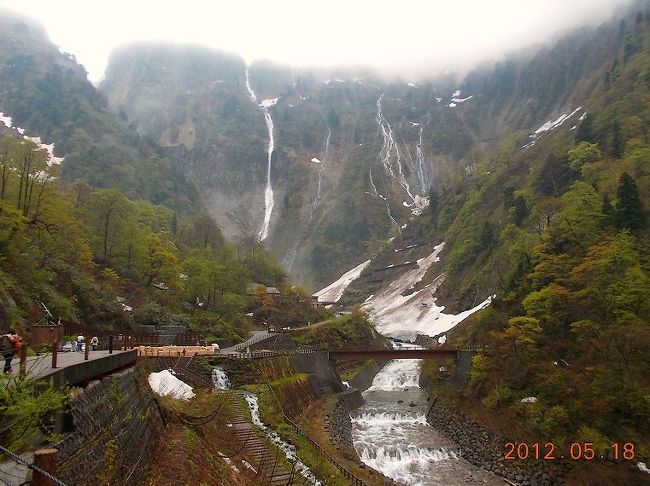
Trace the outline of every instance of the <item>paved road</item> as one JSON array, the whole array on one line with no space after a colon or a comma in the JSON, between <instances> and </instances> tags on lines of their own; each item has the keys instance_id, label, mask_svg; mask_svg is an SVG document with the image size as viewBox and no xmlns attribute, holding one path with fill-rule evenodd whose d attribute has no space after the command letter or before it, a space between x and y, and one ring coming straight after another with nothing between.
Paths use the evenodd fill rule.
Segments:
<instances>
[{"instance_id":1,"label":"paved road","mask_svg":"<svg viewBox=\"0 0 650 486\"><path fill-rule=\"evenodd\" d=\"M255 330L251 332L253 333L252 337L242 343L226 348L220 349L220 354L223 354L240 352L239 350L245 351L246 346L254 343L263 336L270 334L266 331L262 330ZM272 335L275 333L271 333Z\"/></svg>"},{"instance_id":2,"label":"paved road","mask_svg":"<svg viewBox=\"0 0 650 486\"><path fill-rule=\"evenodd\" d=\"M51 353L27 358L27 374L34 378L40 378L49 374L55 370L51 368L52 360ZM84 362L84 352L59 352L57 358L57 369L63 368L80 363ZM89 351L89 361L103 358L109 356L108 350ZM12 361L12 376L18 375L19 370L19 358L17 354ZM114 350L113 354L119 354L127 351L120 351ZM4 364L4 358L1 363Z\"/></svg>"}]
</instances>

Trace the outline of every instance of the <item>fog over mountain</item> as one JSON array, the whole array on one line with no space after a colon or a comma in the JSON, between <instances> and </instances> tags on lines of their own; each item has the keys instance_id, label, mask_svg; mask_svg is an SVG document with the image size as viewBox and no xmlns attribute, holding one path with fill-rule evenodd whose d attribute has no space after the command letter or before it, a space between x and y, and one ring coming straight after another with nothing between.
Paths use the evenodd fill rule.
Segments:
<instances>
[{"instance_id":1,"label":"fog over mountain","mask_svg":"<svg viewBox=\"0 0 650 486\"><path fill-rule=\"evenodd\" d=\"M276 62L301 65L366 64L411 77L420 77L433 71L465 69L478 62L495 58L514 50L546 41L558 34L585 24L596 24L606 19L615 8L632 2L628 0L575 0L571 1L497 0L490 2L436 0L411 0L404 2L334 1L308 4L294 1L264 2L225 2L209 5L198 0L189 0L180 5L174 2L161 3L150 0L135 2L124 1L79 3L69 0L53 2L26 0L19 3L1 0L0 5L28 15L43 23L52 41L75 56L86 68L92 81L97 82L102 78L110 52L119 45L135 41L151 40L196 43L238 53L250 62L257 59L269 59Z\"/></svg>"}]
</instances>

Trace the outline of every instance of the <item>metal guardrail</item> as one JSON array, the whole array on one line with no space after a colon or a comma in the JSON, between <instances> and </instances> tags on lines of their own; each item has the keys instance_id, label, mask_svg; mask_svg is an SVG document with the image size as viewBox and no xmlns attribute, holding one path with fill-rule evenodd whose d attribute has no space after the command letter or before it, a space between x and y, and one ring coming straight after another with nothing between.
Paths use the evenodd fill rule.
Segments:
<instances>
[{"instance_id":1,"label":"metal guardrail","mask_svg":"<svg viewBox=\"0 0 650 486\"><path fill-rule=\"evenodd\" d=\"M28 461L13 453L9 450L2 446L0 446L0 452L15 462L23 465L55 484L59 486L66 486L66 484L51 474L35 464ZM42 478L32 480L32 484L46 484ZM54 458L58 454L57 450L51 450L55 453Z\"/></svg>"},{"instance_id":2,"label":"metal guardrail","mask_svg":"<svg viewBox=\"0 0 650 486\"><path fill-rule=\"evenodd\" d=\"M302 349L288 350L270 350L252 351L249 353L243 353L239 352L233 353L225 353L214 355L215 356L219 356L240 359L260 358L275 357L299 354L311 354L319 352L324 352L325 350L320 349L300 348Z\"/></svg>"},{"instance_id":3,"label":"metal guardrail","mask_svg":"<svg viewBox=\"0 0 650 486\"><path fill-rule=\"evenodd\" d=\"M261 335L256 338L251 339L250 341L246 341L235 346L235 350L241 350L256 344L273 336L277 334L268 332L265 334Z\"/></svg>"}]
</instances>

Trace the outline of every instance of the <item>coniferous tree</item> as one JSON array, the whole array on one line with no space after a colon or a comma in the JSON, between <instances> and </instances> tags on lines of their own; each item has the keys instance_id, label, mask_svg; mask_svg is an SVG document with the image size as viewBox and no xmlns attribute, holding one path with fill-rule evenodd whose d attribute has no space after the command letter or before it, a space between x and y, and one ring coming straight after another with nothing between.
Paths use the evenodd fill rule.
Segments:
<instances>
[{"instance_id":1,"label":"coniferous tree","mask_svg":"<svg viewBox=\"0 0 650 486\"><path fill-rule=\"evenodd\" d=\"M603 197L602 210L601 208L602 213L607 215L613 213L614 209L610 201L608 194L606 192Z\"/></svg>"},{"instance_id":2,"label":"coniferous tree","mask_svg":"<svg viewBox=\"0 0 650 486\"><path fill-rule=\"evenodd\" d=\"M617 191L618 200L614 216L615 224L618 229L623 229L638 230L646 227L647 221L636 183L634 179L625 171L619 179L619 185Z\"/></svg>"},{"instance_id":3,"label":"coniferous tree","mask_svg":"<svg viewBox=\"0 0 650 486\"><path fill-rule=\"evenodd\" d=\"M527 206L526 201L523 195L520 194L515 197L514 201L513 220L516 225L520 226L528 215L529 214L529 210Z\"/></svg>"},{"instance_id":4,"label":"coniferous tree","mask_svg":"<svg viewBox=\"0 0 650 486\"><path fill-rule=\"evenodd\" d=\"M577 130L575 140L576 143L584 142L595 143L595 140L593 130L593 118L591 114L587 113L581 123Z\"/></svg>"},{"instance_id":5,"label":"coniferous tree","mask_svg":"<svg viewBox=\"0 0 650 486\"><path fill-rule=\"evenodd\" d=\"M619 122L615 121L613 125L612 151L612 155L619 159L623 157L625 148L621 128Z\"/></svg>"}]
</instances>

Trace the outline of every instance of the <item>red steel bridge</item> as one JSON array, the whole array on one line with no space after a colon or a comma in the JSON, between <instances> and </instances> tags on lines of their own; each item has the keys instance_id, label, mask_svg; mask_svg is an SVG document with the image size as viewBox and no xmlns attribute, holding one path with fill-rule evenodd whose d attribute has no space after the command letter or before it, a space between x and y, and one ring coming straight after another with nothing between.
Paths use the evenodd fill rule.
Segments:
<instances>
[{"instance_id":1,"label":"red steel bridge","mask_svg":"<svg viewBox=\"0 0 650 486\"><path fill-rule=\"evenodd\" d=\"M366 349L344 350L328 350L329 358L337 361L364 360L374 359L381 360L404 359L436 359L441 360L450 359L457 360L459 350L451 348L441 348L437 349Z\"/></svg>"}]
</instances>

